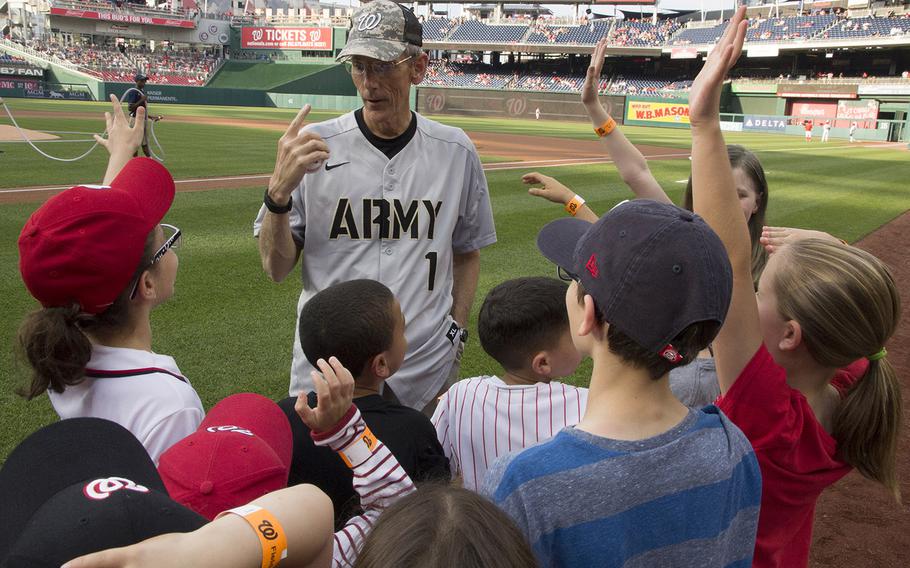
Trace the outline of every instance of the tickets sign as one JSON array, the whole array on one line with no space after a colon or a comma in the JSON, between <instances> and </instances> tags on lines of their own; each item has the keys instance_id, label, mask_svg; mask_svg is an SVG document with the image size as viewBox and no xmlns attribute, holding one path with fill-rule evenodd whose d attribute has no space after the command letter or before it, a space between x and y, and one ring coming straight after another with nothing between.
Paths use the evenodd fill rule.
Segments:
<instances>
[{"instance_id":1,"label":"tickets sign","mask_svg":"<svg viewBox=\"0 0 910 568\"><path fill-rule=\"evenodd\" d=\"M333 47L333 37L332 28L294 27L262 27L244 26L241 31L241 48L247 49L296 50L312 50L331 51Z\"/></svg>"},{"instance_id":2,"label":"tickets sign","mask_svg":"<svg viewBox=\"0 0 910 568\"><path fill-rule=\"evenodd\" d=\"M689 124L689 106L687 102L666 102L658 100L628 100L626 110L626 122L634 121L652 123L667 123L680 125Z\"/></svg>"},{"instance_id":3,"label":"tickets sign","mask_svg":"<svg viewBox=\"0 0 910 568\"><path fill-rule=\"evenodd\" d=\"M78 18L133 24L156 25L169 27L190 28L195 28L195 24L192 20L164 18L125 13L101 12L93 10L83 10L52 7L50 13L54 16L58 16Z\"/></svg>"}]
</instances>

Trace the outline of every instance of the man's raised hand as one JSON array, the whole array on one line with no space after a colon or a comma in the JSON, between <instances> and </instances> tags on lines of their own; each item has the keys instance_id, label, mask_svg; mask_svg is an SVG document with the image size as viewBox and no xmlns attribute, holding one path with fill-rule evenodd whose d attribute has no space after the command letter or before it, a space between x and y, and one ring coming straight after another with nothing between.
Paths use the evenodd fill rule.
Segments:
<instances>
[{"instance_id":1,"label":"man's raised hand","mask_svg":"<svg viewBox=\"0 0 910 568\"><path fill-rule=\"evenodd\" d=\"M310 171L329 158L329 149L323 139L317 134L300 130L312 107L308 103L300 111L279 140L275 167L269 183L268 191L270 196L275 202L283 204L289 202L292 192L296 189L307 172Z\"/></svg>"}]
</instances>

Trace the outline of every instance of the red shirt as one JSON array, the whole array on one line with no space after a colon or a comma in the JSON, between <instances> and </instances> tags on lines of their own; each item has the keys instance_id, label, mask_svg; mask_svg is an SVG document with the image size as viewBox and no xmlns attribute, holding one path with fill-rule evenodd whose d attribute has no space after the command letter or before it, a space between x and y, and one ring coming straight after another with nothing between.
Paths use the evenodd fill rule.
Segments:
<instances>
[{"instance_id":1,"label":"red shirt","mask_svg":"<svg viewBox=\"0 0 910 568\"><path fill-rule=\"evenodd\" d=\"M816 500L824 489L851 471L850 466L836 458L836 441L821 426L803 394L787 385L785 370L776 364L763 344L728 392L717 399L717 405L746 435L752 444L762 472L763 482L761 506L753 567L805 567L808 562ZM865 372L869 362L862 360L837 373L832 383L842 394Z\"/></svg>"},{"instance_id":2,"label":"red shirt","mask_svg":"<svg viewBox=\"0 0 910 568\"><path fill-rule=\"evenodd\" d=\"M804 123L805 129L808 132L812 131L813 125L812 121L808 121Z\"/></svg>"}]
</instances>

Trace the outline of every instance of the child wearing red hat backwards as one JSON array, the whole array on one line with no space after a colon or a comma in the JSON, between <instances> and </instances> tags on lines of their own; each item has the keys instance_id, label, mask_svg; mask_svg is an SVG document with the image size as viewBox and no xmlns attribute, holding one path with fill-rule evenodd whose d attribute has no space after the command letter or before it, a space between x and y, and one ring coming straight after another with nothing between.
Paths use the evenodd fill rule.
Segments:
<instances>
[{"instance_id":1,"label":"child wearing red hat backwards","mask_svg":"<svg viewBox=\"0 0 910 568\"><path fill-rule=\"evenodd\" d=\"M30 217L19 236L20 272L28 290L44 307L26 316L19 329L19 344L34 373L24 395L31 400L46 391L60 418L97 417L120 423L137 437L155 462L170 445L195 431L205 414L198 396L172 358L151 352L150 312L173 295L178 261L174 250L181 236L178 228L160 223L174 199L175 185L166 168L149 158L130 159L142 139L144 122L139 115L131 128L118 102L112 97L113 113L106 113L109 137L98 140L111 154L103 185L77 185L51 198Z\"/></svg>"}]
</instances>

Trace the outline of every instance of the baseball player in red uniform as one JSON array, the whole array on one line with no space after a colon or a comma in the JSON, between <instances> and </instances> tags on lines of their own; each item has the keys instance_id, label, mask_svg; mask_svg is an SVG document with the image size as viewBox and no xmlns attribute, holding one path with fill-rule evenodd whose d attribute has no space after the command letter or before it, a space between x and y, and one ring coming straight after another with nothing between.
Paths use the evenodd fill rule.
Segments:
<instances>
[{"instance_id":1,"label":"baseball player in red uniform","mask_svg":"<svg viewBox=\"0 0 910 568\"><path fill-rule=\"evenodd\" d=\"M812 141L812 137L813 121L811 120L804 121L805 135L805 139L808 143Z\"/></svg>"}]
</instances>

